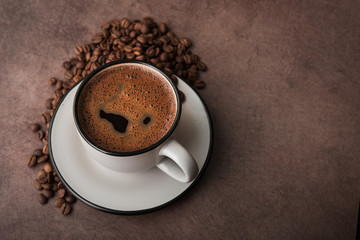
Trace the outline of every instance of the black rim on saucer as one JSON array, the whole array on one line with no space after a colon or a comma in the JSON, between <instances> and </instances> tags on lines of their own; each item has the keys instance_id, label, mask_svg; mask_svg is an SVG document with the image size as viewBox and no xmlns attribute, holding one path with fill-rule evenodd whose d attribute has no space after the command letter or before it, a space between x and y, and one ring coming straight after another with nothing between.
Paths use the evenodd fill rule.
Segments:
<instances>
[{"instance_id":1,"label":"black rim on saucer","mask_svg":"<svg viewBox=\"0 0 360 240\"><path fill-rule=\"evenodd\" d=\"M193 186L197 183L205 171L209 163L209 162L213 147L213 137L214 139L213 125L209 111L205 103L196 90L190 85L184 81L183 82L187 85L193 90L200 100L203 105L208 118L209 124L210 138L209 149L204 163L198 175L188 187L176 197L158 206L151 208L139 210L134 210L130 211L110 209L96 204L86 199L76 192L66 181L61 174L57 166L52 152L52 148L51 139L53 122L56 117L57 112L62 103L67 96L70 91L83 81L83 79L72 86L68 91L63 97L55 110L52 118L50 123L49 130L48 142L50 161L57 175L67 190L71 193L78 199L88 205L92 207L101 211L113 214L124 215L135 215L149 213L154 211L159 210L171 204L182 197L188 192L190 191Z\"/></svg>"},{"instance_id":2,"label":"black rim on saucer","mask_svg":"<svg viewBox=\"0 0 360 240\"><path fill-rule=\"evenodd\" d=\"M176 128L180 119L182 106L177 88L172 81L162 70L151 64L136 60L128 59L126 60L119 60L108 63L101 66L96 69L88 75L81 80L81 84L77 90L75 95L73 108L75 119L75 125L83 139L91 146L98 151L108 155L117 156L131 156L141 154L149 151L159 146L169 138ZM105 149L99 146L95 143L89 137L81 127L80 125L77 107L79 101L79 97L82 90L86 84L88 82L97 74L103 70L111 66L120 65L122 64L139 64L144 66L149 67L156 71L161 75L167 80L174 91L176 98L177 110L175 119L170 129L160 140L153 144L145 148L136 151L130 152L117 152Z\"/></svg>"}]
</instances>

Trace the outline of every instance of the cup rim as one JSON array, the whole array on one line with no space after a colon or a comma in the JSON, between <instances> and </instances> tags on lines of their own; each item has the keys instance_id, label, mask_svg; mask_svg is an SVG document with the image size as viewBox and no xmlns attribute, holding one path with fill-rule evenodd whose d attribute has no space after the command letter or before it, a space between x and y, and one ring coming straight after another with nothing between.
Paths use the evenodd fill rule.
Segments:
<instances>
[{"instance_id":1,"label":"cup rim","mask_svg":"<svg viewBox=\"0 0 360 240\"><path fill-rule=\"evenodd\" d=\"M164 71L150 63L132 59L128 59L124 60L117 60L103 65L97 68L81 80L80 86L77 90L74 98L73 109L73 115L75 122L76 127L81 136L91 147L100 152L107 155L116 156L133 156L142 154L150 151L154 149L166 141L172 134L175 130L178 124L181 115L182 105L179 94L177 88L170 78L166 75ZM91 80L95 75L104 69L114 65L129 64L133 63L143 65L151 68L158 72L168 81L170 85L173 89L176 97L177 109L175 119L171 127L163 137L153 144L145 148L139 150L128 152L119 152L113 151L100 147L89 138L80 125L77 107L79 100L79 96L87 82Z\"/></svg>"}]
</instances>

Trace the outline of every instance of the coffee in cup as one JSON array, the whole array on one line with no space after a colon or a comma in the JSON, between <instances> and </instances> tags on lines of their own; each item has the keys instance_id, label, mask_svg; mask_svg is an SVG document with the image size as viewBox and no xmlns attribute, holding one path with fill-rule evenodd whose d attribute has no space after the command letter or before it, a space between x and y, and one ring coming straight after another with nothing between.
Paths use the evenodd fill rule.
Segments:
<instances>
[{"instance_id":1,"label":"coffee in cup","mask_svg":"<svg viewBox=\"0 0 360 240\"><path fill-rule=\"evenodd\" d=\"M79 97L77 109L79 118L80 126L91 141L99 147L112 152L132 152L144 149L154 144L164 137L171 128L177 115L177 107L176 94L169 82L164 76L154 69L138 64L132 63L128 63L104 69L91 79L83 88Z\"/></svg>"}]
</instances>

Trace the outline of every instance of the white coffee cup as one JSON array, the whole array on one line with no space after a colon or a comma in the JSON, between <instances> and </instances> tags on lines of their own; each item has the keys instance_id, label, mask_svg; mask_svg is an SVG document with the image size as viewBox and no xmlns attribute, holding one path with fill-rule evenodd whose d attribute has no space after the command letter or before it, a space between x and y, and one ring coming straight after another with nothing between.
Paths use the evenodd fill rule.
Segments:
<instances>
[{"instance_id":1,"label":"white coffee cup","mask_svg":"<svg viewBox=\"0 0 360 240\"><path fill-rule=\"evenodd\" d=\"M100 164L109 169L120 172L129 173L133 173L142 171L146 171L156 166L165 173L176 180L185 183L194 180L198 173L198 167L196 162L191 155L173 136L181 116L181 104L178 92L169 77L159 69L147 63L134 60L120 60L103 65L98 68L82 80L75 96L73 116L79 136L87 153ZM135 65L140 64L142 68L151 68L152 71L156 71L162 75L167 81L173 90L176 96L177 113L173 125L164 136L160 140L148 147L134 152L115 152L104 149L96 145L85 133L81 126L77 110L80 94L86 84L95 76L104 69L113 68L122 64L128 64Z\"/></svg>"}]
</instances>

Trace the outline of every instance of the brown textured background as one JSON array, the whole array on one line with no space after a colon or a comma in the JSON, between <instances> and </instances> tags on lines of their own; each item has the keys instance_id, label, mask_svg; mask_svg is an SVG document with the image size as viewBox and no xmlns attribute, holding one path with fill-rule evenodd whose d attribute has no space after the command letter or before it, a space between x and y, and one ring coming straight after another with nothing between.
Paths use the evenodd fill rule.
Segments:
<instances>
[{"instance_id":1,"label":"brown textured background","mask_svg":"<svg viewBox=\"0 0 360 240\"><path fill-rule=\"evenodd\" d=\"M20 1L0 0L0 135L0 239L106 239L349 239L354 239L360 190L360 59L360 1L183 1L138 0L110 1ZM170 206L150 214L135 216L120 216L103 213L77 201L70 216L62 217L51 203L41 207L36 200L36 191L31 184L37 172L25 165L27 156L40 145L28 128L31 122L40 120L41 113L45 111L44 102L52 93L46 82L52 76L63 78L62 62L73 55L72 48L81 43L88 42L104 21L114 18L128 17L133 19L151 16L158 22L166 22L179 37L190 37L195 44L192 49L208 65L209 71L201 75L208 85L201 93L213 117L215 136L214 148L209 167L200 181L186 196Z\"/></svg>"}]
</instances>

